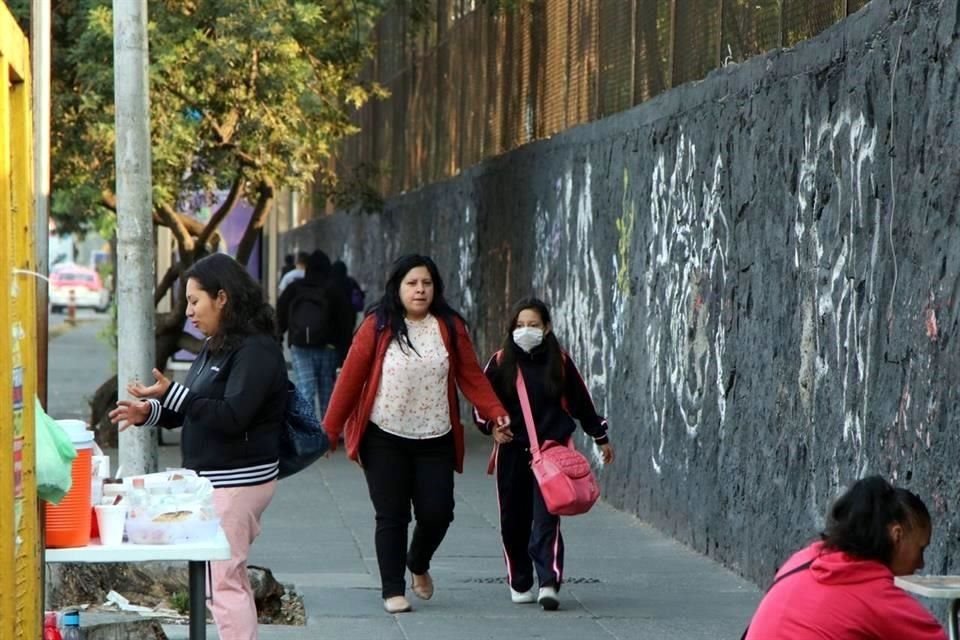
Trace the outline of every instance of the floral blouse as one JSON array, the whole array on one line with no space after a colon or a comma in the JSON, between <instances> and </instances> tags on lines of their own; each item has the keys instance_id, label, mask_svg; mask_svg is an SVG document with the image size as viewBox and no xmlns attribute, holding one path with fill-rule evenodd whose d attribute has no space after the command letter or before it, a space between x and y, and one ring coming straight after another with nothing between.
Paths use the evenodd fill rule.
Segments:
<instances>
[{"instance_id":1,"label":"floral blouse","mask_svg":"<svg viewBox=\"0 0 960 640\"><path fill-rule=\"evenodd\" d=\"M421 320L405 319L409 338L415 351L405 344L402 350L396 339L392 340L385 354L381 379L370 420L386 432L406 438L419 439L439 437L449 432L451 428L450 408L447 395L450 364L449 355L443 342L437 318L429 315Z\"/></svg>"}]
</instances>

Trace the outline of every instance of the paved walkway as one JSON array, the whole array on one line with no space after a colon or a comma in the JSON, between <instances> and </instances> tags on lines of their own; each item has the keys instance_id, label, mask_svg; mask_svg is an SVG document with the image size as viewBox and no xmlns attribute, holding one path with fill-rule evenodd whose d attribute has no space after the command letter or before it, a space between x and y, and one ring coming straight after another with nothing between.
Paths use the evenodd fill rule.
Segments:
<instances>
[{"instance_id":1,"label":"paved walkway","mask_svg":"<svg viewBox=\"0 0 960 640\"><path fill-rule=\"evenodd\" d=\"M515 605L510 602L497 530L497 511L492 480L484 474L489 442L471 430L465 474L456 476L456 518L432 565L437 594L425 603L410 596L415 612L391 616L382 611L373 541L373 514L361 471L339 452L280 484L276 497L266 513L262 535L253 548L251 563L271 568L281 582L294 584L303 597L308 615L307 627L262 626L262 640L284 639L323 640L469 640L519 638L548 638L552 640L647 639L691 640L739 637L760 596L755 586L660 533L634 517L600 504L585 516L564 519L563 529L567 550L567 582L561 592L561 609L548 614L535 605ZM95 337L101 323L84 324L54 340L51 346L51 384L62 385L50 398L55 417L82 415L71 403L82 403L91 381L101 379L85 369L82 378L70 372L84 363L109 367L110 353ZM161 465L178 463L176 447L161 448ZM186 627L165 627L171 640L186 640ZM208 637L216 638L215 628L210 625Z\"/></svg>"}]
</instances>

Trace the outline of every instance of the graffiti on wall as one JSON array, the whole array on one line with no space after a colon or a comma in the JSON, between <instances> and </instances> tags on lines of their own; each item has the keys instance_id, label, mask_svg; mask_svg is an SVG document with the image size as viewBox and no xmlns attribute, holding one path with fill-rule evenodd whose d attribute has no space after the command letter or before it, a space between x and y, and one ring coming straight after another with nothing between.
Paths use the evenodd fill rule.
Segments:
<instances>
[{"instance_id":1,"label":"graffiti on wall","mask_svg":"<svg viewBox=\"0 0 960 640\"><path fill-rule=\"evenodd\" d=\"M593 396L599 412L607 416L609 403L607 396L609 372L615 370L616 355L613 343L608 339L610 290L616 286L616 271L604 271L594 248L594 223L596 218L592 198L592 165L587 161L574 165L568 165L562 176L555 181L553 193L537 203L534 228L537 240L533 286L552 306L553 324L562 343L569 350Z\"/></svg>"},{"instance_id":2,"label":"graffiti on wall","mask_svg":"<svg viewBox=\"0 0 960 640\"><path fill-rule=\"evenodd\" d=\"M730 231L723 205L722 185L724 164L719 154L711 161L712 170L702 174L698 169L696 144L682 131L668 162L666 150L659 153L651 178L649 209L649 240L646 248L651 266L644 275L645 340L649 366L648 408L651 414L646 422L656 431L652 442L658 443L650 458L655 472L660 474L668 456L665 450L673 428L682 427L689 438L695 436L704 425L706 403L714 398L719 416L718 427L722 439L725 417L724 368L725 332L720 320L724 314L727 261ZM686 461L673 456L673 460L686 466ZM683 424L676 424L673 416L678 416ZM715 388L716 394L709 393L709 387Z\"/></svg>"},{"instance_id":3,"label":"graffiti on wall","mask_svg":"<svg viewBox=\"0 0 960 640\"><path fill-rule=\"evenodd\" d=\"M804 120L804 143L797 176L795 210L793 223L795 238L794 266L797 275L800 316L800 352L797 391L811 449L825 447L833 453L822 458L832 466L829 470L810 464L809 517L821 525L826 501L846 479L841 478L840 462L849 460L857 477L866 474L869 464L864 445L866 437L864 419L868 411L872 347L877 331L877 264L884 244L880 200L876 196L876 127L869 125L864 115L847 109L816 122L807 113ZM842 425L825 422L817 408L824 402L843 408L830 414L844 416ZM841 446L848 455L840 455Z\"/></svg>"}]
</instances>

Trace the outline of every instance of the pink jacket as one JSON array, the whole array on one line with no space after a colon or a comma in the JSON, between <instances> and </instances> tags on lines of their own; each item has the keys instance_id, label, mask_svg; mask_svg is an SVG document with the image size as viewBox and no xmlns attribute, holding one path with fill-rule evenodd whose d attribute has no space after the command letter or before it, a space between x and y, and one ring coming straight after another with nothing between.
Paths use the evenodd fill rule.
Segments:
<instances>
[{"instance_id":1,"label":"pink jacket","mask_svg":"<svg viewBox=\"0 0 960 640\"><path fill-rule=\"evenodd\" d=\"M817 542L794 554L781 568L777 576L813 559L811 567L786 577L772 588L763 599L750 624L747 640L946 640L945 631L929 611L909 594L894 585L894 577L889 568L880 562L855 559L842 552L825 550L822 542Z\"/></svg>"}]
</instances>

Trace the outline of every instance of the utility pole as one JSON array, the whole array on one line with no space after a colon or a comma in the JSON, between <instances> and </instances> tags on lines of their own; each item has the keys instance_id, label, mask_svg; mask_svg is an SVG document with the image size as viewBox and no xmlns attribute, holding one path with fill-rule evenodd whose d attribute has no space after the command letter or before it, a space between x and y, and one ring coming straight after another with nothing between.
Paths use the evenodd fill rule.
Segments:
<instances>
[{"instance_id":1,"label":"utility pole","mask_svg":"<svg viewBox=\"0 0 960 640\"><path fill-rule=\"evenodd\" d=\"M155 359L155 324L153 298L155 282L155 250L152 219L152 189L147 27L147 0L113 0L116 130L117 269L118 397L127 398L126 386L137 379L148 385L154 381L151 372ZM154 472L157 467L156 437L151 428L130 427L119 434L119 461L126 475Z\"/></svg>"},{"instance_id":2,"label":"utility pole","mask_svg":"<svg viewBox=\"0 0 960 640\"><path fill-rule=\"evenodd\" d=\"M30 268L43 275L48 273L49 198L50 192L50 128L51 88L51 0L31 0L31 33L34 152L34 215L35 261ZM48 281L38 278L36 282L37 335L37 395L43 407L47 408L48 327Z\"/></svg>"},{"instance_id":3,"label":"utility pole","mask_svg":"<svg viewBox=\"0 0 960 640\"><path fill-rule=\"evenodd\" d=\"M51 55L52 24L51 11L51 0L32 0L30 17L31 33L32 98L34 147L34 217L35 262L32 266L35 271L43 275L48 274L49 264L48 246L49 222L50 167ZM48 317L48 281L38 278L36 282L36 330L37 396L42 406L47 410L48 352L49 330ZM42 613L45 609L45 562L39 561L37 565L36 611ZM44 548L45 514L41 501L37 501L38 541L40 548Z\"/></svg>"}]
</instances>

